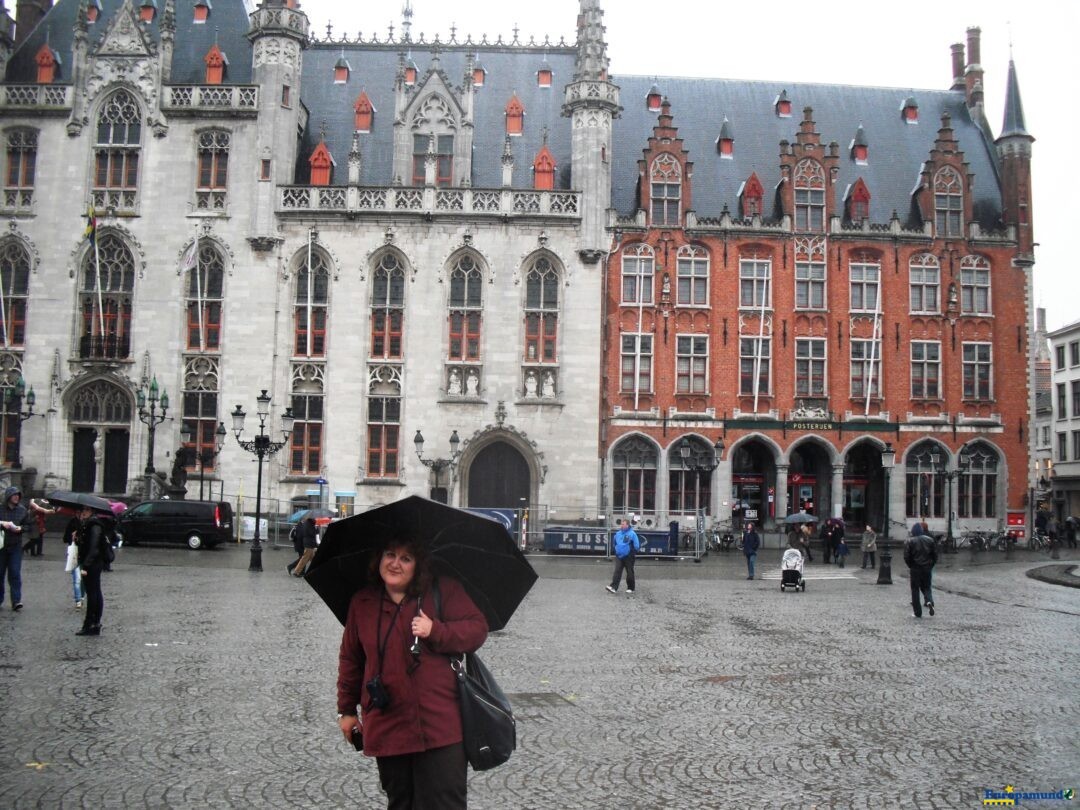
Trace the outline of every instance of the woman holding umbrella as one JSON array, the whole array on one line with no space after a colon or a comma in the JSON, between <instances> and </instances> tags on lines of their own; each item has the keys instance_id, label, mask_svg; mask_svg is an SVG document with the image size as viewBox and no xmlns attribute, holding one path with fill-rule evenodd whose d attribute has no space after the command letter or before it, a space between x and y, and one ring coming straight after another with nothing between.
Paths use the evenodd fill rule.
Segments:
<instances>
[{"instance_id":1,"label":"woman holding umbrella","mask_svg":"<svg viewBox=\"0 0 1080 810\"><path fill-rule=\"evenodd\" d=\"M459 582L444 576L438 582L439 605L432 593L426 546L403 534L389 536L372 555L369 583L351 598L340 650L337 688L338 722L344 737L377 761L380 780L391 810L449 810L467 807L466 762L456 679L447 656L476 651L486 639L489 624Z\"/></svg>"}]
</instances>

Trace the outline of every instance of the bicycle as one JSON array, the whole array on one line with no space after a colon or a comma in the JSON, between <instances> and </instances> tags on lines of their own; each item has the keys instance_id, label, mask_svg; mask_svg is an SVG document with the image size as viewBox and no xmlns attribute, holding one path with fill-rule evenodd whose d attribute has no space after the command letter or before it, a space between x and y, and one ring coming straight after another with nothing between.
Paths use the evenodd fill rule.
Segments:
<instances>
[{"instance_id":1,"label":"bicycle","mask_svg":"<svg viewBox=\"0 0 1080 810\"><path fill-rule=\"evenodd\" d=\"M1030 536L1028 546L1029 550L1040 551L1048 549L1050 544L1048 535L1037 531Z\"/></svg>"}]
</instances>

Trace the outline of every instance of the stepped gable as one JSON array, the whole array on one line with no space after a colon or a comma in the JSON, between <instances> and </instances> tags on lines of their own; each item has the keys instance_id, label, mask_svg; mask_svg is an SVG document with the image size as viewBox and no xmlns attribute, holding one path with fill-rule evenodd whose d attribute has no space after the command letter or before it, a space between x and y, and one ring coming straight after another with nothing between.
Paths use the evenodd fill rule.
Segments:
<instances>
[{"instance_id":1,"label":"stepped gable","mask_svg":"<svg viewBox=\"0 0 1080 810\"><path fill-rule=\"evenodd\" d=\"M614 123L612 204L621 216L631 216L637 208L638 167L635 158L652 133L658 115L646 108L646 97L653 83L670 103L674 123L694 165L692 209L699 219L719 217L724 207L738 212L738 188L754 172L765 186L766 219L776 215L770 207L774 189L780 180L780 141L795 142L804 108L809 106L826 155L830 142L838 143L840 159L834 186L838 207L844 189L861 177L871 192L870 222L887 223L895 210L905 227L911 227L912 193L937 138L942 115L949 112L955 136L974 175L974 211L983 231L1001 230L1002 208L993 148L969 113L963 92L766 81L630 76L614 75L612 81L620 87L623 112ZM725 116L739 135L732 160L720 159L715 140ZM845 149L860 123L872 148L867 165L857 165ZM901 108L909 96L919 100L919 124L905 123ZM792 117L777 117L773 102L783 89L792 103Z\"/></svg>"},{"instance_id":2,"label":"stepped gable","mask_svg":"<svg viewBox=\"0 0 1080 810\"><path fill-rule=\"evenodd\" d=\"M573 80L576 46L535 39L508 43L501 39L459 37L437 44L439 68L447 85L457 93L464 82L468 53L487 71L484 87L475 88L472 183L475 188L499 188L502 184L502 157L506 132L505 107L515 92L525 108L524 132L510 139L515 161L514 188L532 188L532 162L544 143L544 133L559 170L554 182L557 189L570 189L571 145L571 121L561 116L564 86ZM324 123L327 148L340 162L352 148L355 101L364 90L377 111L372 131L359 136L363 165L361 185L384 186L392 184L393 134L395 99L394 83L401 53L418 67L416 89L422 86L433 62L433 40L328 39L312 42L305 54L300 98L310 114L299 154L310 155L319 141ZM352 69L346 84L333 84L333 68L343 52ZM552 87L538 88L536 73L544 63L554 72ZM298 170L299 181L306 176L302 164ZM335 177L335 184L344 184L344 178Z\"/></svg>"},{"instance_id":3,"label":"stepped gable","mask_svg":"<svg viewBox=\"0 0 1080 810\"><path fill-rule=\"evenodd\" d=\"M192 4L179 0L174 16L176 29L170 84L203 84L205 76L205 55L215 42L230 60L223 84L249 84L252 80L252 47L246 36L250 23L244 3L231 0L214 3L208 21L202 24L195 24ZM50 45L60 56L62 67L57 84L71 84L72 47L81 0L59 0L15 51L7 66L6 81L10 83L34 83L36 79L35 55L47 38ZM91 55L101 43L124 0L100 0L102 9L96 22L87 26L88 47ZM156 46L160 44L160 26L164 16L165 0L159 0L157 13L153 22L139 25L145 37ZM138 12L138 0L128 0L134 8Z\"/></svg>"}]
</instances>

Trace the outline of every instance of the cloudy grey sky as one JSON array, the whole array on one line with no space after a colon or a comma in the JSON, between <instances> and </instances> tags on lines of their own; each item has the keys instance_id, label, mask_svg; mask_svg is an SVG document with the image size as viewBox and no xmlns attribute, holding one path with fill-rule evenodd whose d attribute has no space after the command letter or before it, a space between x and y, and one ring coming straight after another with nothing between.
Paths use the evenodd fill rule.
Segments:
<instances>
[{"instance_id":1,"label":"cloudy grey sky","mask_svg":"<svg viewBox=\"0 0 1080 810\"><path fill-rule=\"evenodd\" d=\"M1073 0L985 0L943 4L940 0L905 0L901 16L883 20L877 3L815 6L802 0L775 0L769 3L724 3L684 0L670 16L645 12L643 4L626 0L603 0L612 74L732 78L945 89L951 84L950 44L965 41L968 26L980 26L987 115L995 133L1000 131L1010 48L1017 67L1028 130L1035 138L1033 166L1033 207L1036 241L1035 306L1045 306L1050 329L1080 320L1080 284L1075 280L1080 263L1066 244L1075 223L1067 217L1078 208L1067 204L1075 173L1062 165L1071 159L1072 135L1080 130L1080 112L1073 96L1077 72L1075 36L1080 29L1080 4ZM458 3L441 0L413 0L412 35L446 39L453 24L460 40L466 34L510 37L516 24L522 37L575 40L578 0L547 0L543 3L474 0ZM391 22L399 34L405 0L377 4L345 3L340 0L300 0L317 36L324 39L329 22L335 37L378 34L384 40ZM1058 155L1062 169L1053 169Z\"/></svg>"}]
</instances>

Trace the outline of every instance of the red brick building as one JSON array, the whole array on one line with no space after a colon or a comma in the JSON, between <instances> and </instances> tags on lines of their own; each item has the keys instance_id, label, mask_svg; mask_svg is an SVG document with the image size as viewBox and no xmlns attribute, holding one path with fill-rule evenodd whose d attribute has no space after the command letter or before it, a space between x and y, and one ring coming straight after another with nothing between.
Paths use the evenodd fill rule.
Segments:
<instances>
[{"instance_id":1,"label":"red brick building","mask_svg":"<svg viewBox=\"0 0 1080 810\"><path fill-rule=\"evenodd\" d=\"M726 521L735 509L751 509L767 526L800 509L882 529L887 509L894 536L915 518L926 518L932 530L946 531L950 502L959 527L996 527L1025 503L1029 450L1028 330L1033 252L1030 167L1032 137L1026 132L1015 67L1010 62L1005 121L996 139L984 117L978 29L969 29L967 46L953 45L953 86L944 91L688 79L618 79L624 111L613 132L621 155L640 143L640 160L613 168L614 239L606 265L602 433L605 497L612 510L641 513L647 526L688 517L703 508L712 520ZM888 450L895 451L895 467L888 473Z\"/></svg>"}]
</instances>

